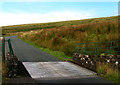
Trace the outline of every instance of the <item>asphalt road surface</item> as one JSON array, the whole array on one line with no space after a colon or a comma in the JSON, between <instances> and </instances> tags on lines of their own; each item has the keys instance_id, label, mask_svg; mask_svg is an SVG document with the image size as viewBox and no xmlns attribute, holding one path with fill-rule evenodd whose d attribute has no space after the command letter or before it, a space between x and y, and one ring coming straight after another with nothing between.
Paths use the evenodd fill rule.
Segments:
<instances>
[{"instance_id":1,"label":"asphalt road surface","mask_svg":"<svg viewBox=\"0 0 120 85\"><path fill-rule=\"evenodd\" d=\"M9 37L4 38L7 40L10 39L11 41L14 52L14 54L21 60L19 61L26 62L40 62L55 61L61 61L59 60L55 57L47 53L46 53L39 49L34 47L34 46L28 44L21 40L16 36L11 36ZM7 43L6 41L6 45L7 47Z\"/></svg>"}]
</instances>

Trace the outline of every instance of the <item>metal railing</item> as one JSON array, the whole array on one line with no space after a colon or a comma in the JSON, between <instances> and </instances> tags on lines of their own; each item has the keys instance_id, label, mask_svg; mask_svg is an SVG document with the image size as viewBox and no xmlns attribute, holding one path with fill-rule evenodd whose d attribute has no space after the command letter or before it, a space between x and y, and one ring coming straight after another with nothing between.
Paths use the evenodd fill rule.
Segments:
<instances>
[{"instance_id":1,"label":"metal railing","mask_svg":"<svg viewBox=\"0 0 120 85\"><path fill-rule=\"evenodd\" d=\"M2 59L4 63L5 61L5 39L3 37L2 44Z\"/></svg>"},{"instance_id":2,"label":"metal railing","mask_svg":"<svg viewBox=\"0 0 120 85\"><path fill-rule=\"evenodd\" d=\"M1 48L2 52L1 56L2 54L2 59L5 64L5 42L7 41L8 42L8 46L10 54L14 56L13 47L12 49L11 40L10 39L6 40L5 39L4 37L2 40L2 43L0 43L0 46L2 49Z\"/></svg>"},{"instance_id":3,"label":"metal railing","mask_svg":"<svg viewBox=\"0 0 120 85\"><path fill-rule=\"evenodd\" d=\"M100 42L96 42L82 43L77 43L76 46L76 52L78 53L90 55L99 55L104 53L105 54L114 54L115 55L120 54L120 40L116 40L114 41Z\"/></svg>"},{"instance_id":4,"label":"metal railing","mask_svg":"<svg viewBox=\"0 0 120 85\"><path fill-rule=\"evenodd\" d=\"M13 47L12 49L11 40L10 39L6 40L8 41L8 45L10 54L12 54L14 57Z\"/></svg>"},{"instance_id":5,"label":"metal railing","mask_svg":"<svg viewBox=\"0 0 120 85\"><path fill-rule=\"evenodd\" d=\"M0 43L0 52L1 50L0 55L1 57L2 55L2 43Z\"/></svg>"}]
</instances>

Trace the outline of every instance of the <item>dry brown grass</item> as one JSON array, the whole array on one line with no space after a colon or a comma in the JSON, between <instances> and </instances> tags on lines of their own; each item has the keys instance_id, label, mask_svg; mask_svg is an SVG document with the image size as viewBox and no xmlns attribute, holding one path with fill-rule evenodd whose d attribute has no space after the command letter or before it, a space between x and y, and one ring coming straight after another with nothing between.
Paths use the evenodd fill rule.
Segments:
<instances>
[{"instance_id":1,"label":"dry brown grass","mask_svg":"<svg viewBox=\"0 0 120 85\"><path fill-rule=\"evenodd\" d=\"M119 71L118 67L113 67L109 64L108 63L104 63L98 62L97 67L97 71L99 75L108 79L109 80L111 80L116 83L120 83L120 74L119 76L120 71Z\"/></svg>"},{"instance_id":2,"label":"dry brown grass","mask_svg":"<svg viewBox=\"0 0 120 85\"><path fill-rule=\"evenodd\" d=\"M116 21L114 20L108 20L110 21L105 21L93 23L87 23L80 25L82 24L77 25L69 26L60 27L49 29L34 30L25 32L21 32L18 34L21 38L26 39L33 42L34 43L39 46L48 48L53 50L60 51L61 51L67 54L68 55L72 55L73 51L74 53L75 48L75 44L77 43L94 42L101 42L117 40L119 39L118 37L118 33L117 29L118 25L117 20ZM105 47L107 46L106 44L102 44L104 48ZM93 47L96 45L91 46Z\"/></svg>"}]
</instances>

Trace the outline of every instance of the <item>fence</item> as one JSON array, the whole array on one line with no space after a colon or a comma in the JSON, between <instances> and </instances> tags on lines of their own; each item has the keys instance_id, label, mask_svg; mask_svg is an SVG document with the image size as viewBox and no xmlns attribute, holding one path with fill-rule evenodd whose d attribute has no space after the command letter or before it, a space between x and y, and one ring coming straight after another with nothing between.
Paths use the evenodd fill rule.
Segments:
<instances>
[{"instance_id":1,"label":"fence","mask_svg":"<svg viewBox=\"0 0 120 85\"><path fill-rule=\"evenodd\" d=\"M11 40L10 39L6 40L8 41L8 45L10 54L12 54L14 57L13 47L12 49Z\"/></svg>"},{"instance_id":2,"label":"fence","mask_svg":"<svg viewBox=\"0 0 120 85\"><path fill-rule=\"evenodd\" d=\"M18 59L14 54L12 46L11 41L10 39L7 40L8 44L9 52L7 52L7 54L6 59L8 72L6 73L9 75L6 75L10 78L15 77L18 75L20 69L19 68L19 63Z\"/></svg>"},{"instance_id":3,"label":"fence","mask_svg":"<svg viewBox=\"0 0 120 85\"><path fill-rule=\"evenodd\" d=\"M1 56L2 54L2 59L4 63L5 61L5 38L3 38L2 41L2 43L0 43L0 47L2 48L1 51L2 49L1 53L2 52ZM12 48L11 41L10 39L7 40L9 49L10 55L11 53L14 57L14 53Z\"/></svg>"},{"instance_id":4,"label":"fence","mask_svg":"<svg viewBox=\"0 0 120 85\"><path fill-rule=\"evenodd\" d=\"M4 63L5 61L5 39L3 37L2 42L1 46L2 44L2 59Z\"/></svg>"},{"instance_id":5,"label":"fence","mask_svg":"<svg viewBox=\"0 0 120 85\"><path fill-rule=\"evenodd\" d=\"M94 55L107 54L112 54L116 55L120 54L120 40L115 40L117 41L113 41L101 42L96 42L82 43L77 43L76 46L76 52L78 53L90 55Z\"/></svg>"},{"instance_id":6,"label":"fence","mask_svg":"<svg viewBox=\"0 0 120 85\"><path fill-rule=\"evenodd\" d=\"M2 56L2 41L0 44L0 56Z\"/></svg>"}]
</instances>

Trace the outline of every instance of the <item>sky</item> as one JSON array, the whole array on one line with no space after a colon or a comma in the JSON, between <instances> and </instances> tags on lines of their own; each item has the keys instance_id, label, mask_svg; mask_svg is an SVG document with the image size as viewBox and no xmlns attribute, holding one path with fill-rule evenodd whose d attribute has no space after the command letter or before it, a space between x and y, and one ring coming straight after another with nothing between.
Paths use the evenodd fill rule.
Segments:
<instances>
[{"instance_id":1,"label":"sky","mask_svg":"<svg viewBox=\"0 0 120 85\"><path fill-rule=\"evenodd\" d=\"M118 15L118 2L54 2L22 2L24 1L18 2L13 1L9 2L7 1L3 3L1 3L0 8L0 26L15 25L21 24L38 23L54 22L59 21L73 20L77 20L93 18L105 17L116 16Z\"/></svg>"}]
</instances>

